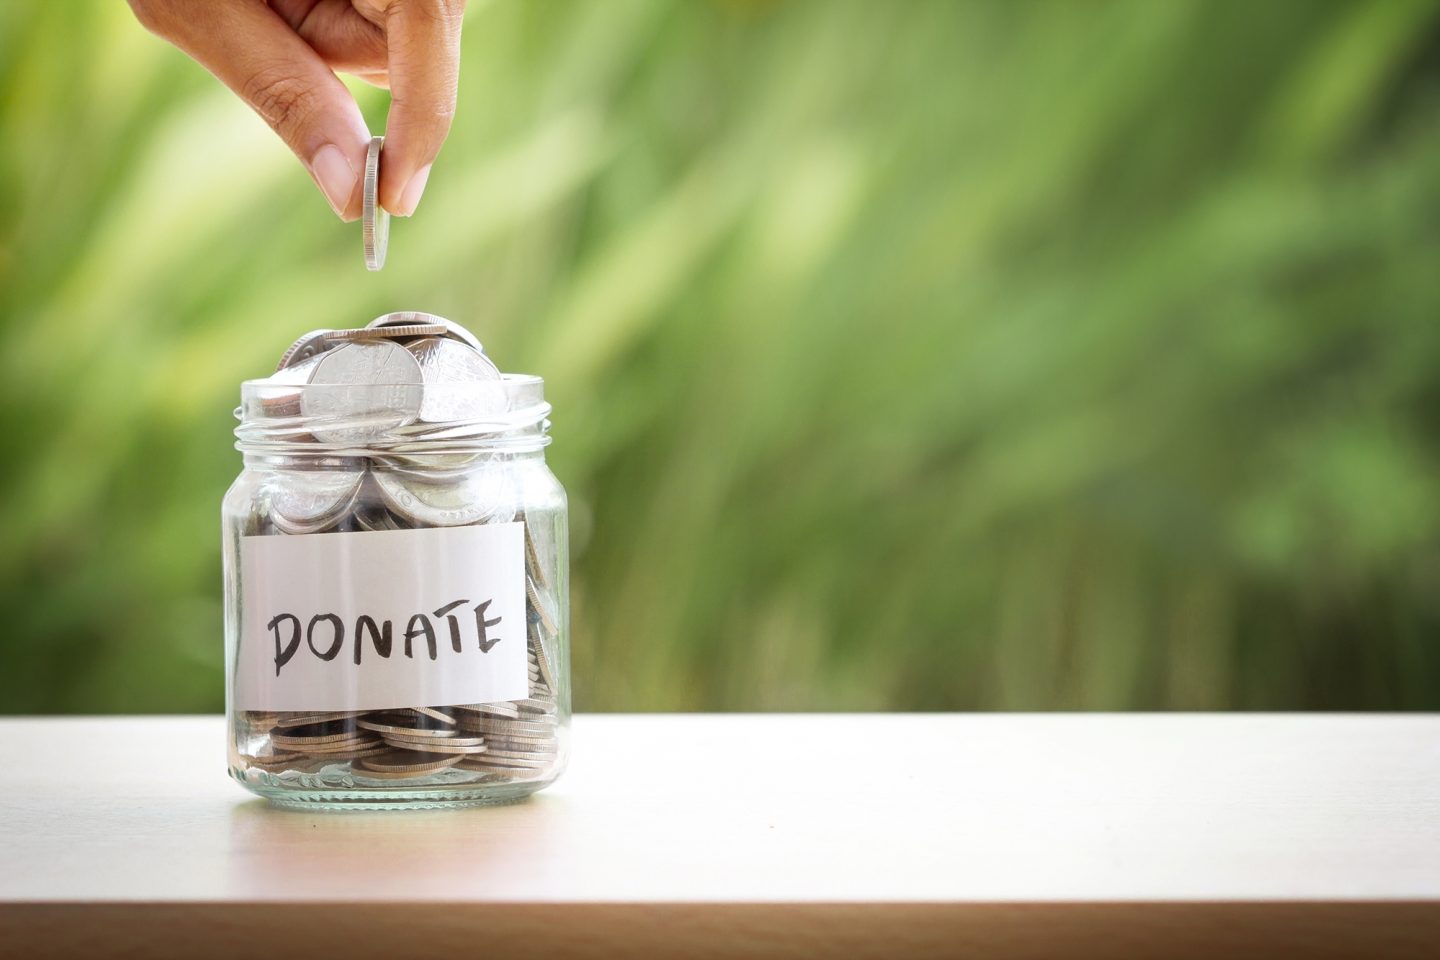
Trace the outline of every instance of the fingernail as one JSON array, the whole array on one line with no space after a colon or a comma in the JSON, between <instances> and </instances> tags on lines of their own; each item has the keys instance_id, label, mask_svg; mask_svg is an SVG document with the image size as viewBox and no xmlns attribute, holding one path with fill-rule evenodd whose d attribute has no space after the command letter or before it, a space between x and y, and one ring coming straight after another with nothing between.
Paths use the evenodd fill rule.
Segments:
<instances>
[{"instance_id":1,"label":"fingernail","mask_svg":"<svg viewBox=\"0 0 1440 960\"><path fill-rule=\"evenodd\" d=\"M400 209L395 211L398 216L408 217L412 215L419 203L427 183L431 167L428 163L413 175L402 192L399 205Z\"/></svg>"},{"instance_id":2,"label":"fingernail","mask_svg":"<svg viewBox=\"0 0 1440 960\"><path fill-rule=\"evenodd\" d=\"M343 217L347 206L355 188L357 173L340 149L332 144L325 144L314 154L311 164L312 174L336 214Z\"/></svg>"}]
</instances>

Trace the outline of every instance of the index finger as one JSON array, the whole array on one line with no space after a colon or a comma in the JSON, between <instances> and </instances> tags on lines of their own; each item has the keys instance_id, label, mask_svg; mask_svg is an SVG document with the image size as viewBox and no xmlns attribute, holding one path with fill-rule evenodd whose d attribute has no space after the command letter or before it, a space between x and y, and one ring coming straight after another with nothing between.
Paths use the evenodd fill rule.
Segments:
<instances>
[{"instance_id":1,"label":"index finger","mask_svg":"<svg viewBox=\"0 0 1440 960\"><path fill-rule=\"evenodd\" d=\"M391 99L381 171L380 194L381 204L394 215L411 216L419 202L432 164L448 134L455 111L464 0L398 0L387 8L385 27L387 37Z\"/></svg>"}]
</instances>

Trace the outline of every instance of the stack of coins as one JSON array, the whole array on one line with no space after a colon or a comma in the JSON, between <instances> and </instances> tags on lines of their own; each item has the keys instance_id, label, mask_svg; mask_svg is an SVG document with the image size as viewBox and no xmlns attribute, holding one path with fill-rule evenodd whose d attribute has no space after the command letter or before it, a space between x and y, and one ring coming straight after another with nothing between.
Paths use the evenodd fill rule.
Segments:
<instances>
[{"instance_id":1,"label":"stack of coins","mask_svg":"<svg viewBox=\"0 0 1440 960\"><path fill-rule=\"evenodd\" d=\"M315 773L337 764L347 765L356 779L401 780L426 776L453 767L490 777L516 780L544 776L552 769L560 751L556 696L539 664L545 662L544 641L532 630L529 645L531 697L512 701L369 711L325 712L244 712L241 742L255 744L254 752L242 756L248 765L273 773Z\"/></svg>"},{"instance_id":2,"label":"stack of coins","mask_svg":"<svg viewBox=\"0 0 1440 960\"><path fill-rule=\"evenodd\" d=\"M282 355L276 374L265 382L264 410L273 423L294 423L288 440L329 444L339 449L317 469L298 463L274 475L243 532L257 536L410 529L524 521L529 697L505 702L411 706L403 709L337 712L241 712L236 737L245 765L275 776L340 772L364 781L411 781L446 773L446 782L542 779L555 770L560 752L559 691L555 666L561 627L555 590L544 558L554 556L553 534L545 524L532 525L518 501L509 459L484 452L430 451L422 444L394 443L395 438L431 438L465 424L482 436L485 422L505 415L508 402L499 371L466 329L431 314L399 313L381 316L362 330L315 330L297 339ZM365 443L382 437L387 441L372 448ZM303 389L305 385L325 385L319 392Z\"/></svg>"}]
</instances>

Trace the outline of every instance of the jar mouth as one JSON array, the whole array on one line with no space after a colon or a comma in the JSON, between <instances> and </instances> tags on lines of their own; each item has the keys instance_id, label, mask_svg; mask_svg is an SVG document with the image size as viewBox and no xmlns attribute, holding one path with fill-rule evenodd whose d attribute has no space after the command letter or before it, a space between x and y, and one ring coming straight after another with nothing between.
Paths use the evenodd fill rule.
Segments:
<instances>
[{"instance_id":1,"label":"jar mouth","mask_svg":"<svg viewBox=\"0 0 1440 960\"><path fill-rule=\"evenodd\" d=\"M498 381L439 383L284 384L269 380L252 380L241 383L241 404L236 410L236 448L247 454L291 456L363 456L373 452L388 453L466 452L539 450L548 444L550 405L544 399L542 377L505 373Z\"/></svg>"}]
</instances>

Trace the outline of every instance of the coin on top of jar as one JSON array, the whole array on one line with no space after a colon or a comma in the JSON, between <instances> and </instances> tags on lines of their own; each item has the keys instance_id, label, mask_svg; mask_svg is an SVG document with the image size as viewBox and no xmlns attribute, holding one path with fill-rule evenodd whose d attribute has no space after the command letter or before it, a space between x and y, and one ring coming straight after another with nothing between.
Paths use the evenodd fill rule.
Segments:
<instances>
[{"instance_id":1,"label":"coin on top of jar","mask_svg":"<svg viewBox=\"0 0 1440 960\"><path fill-rule=\"evenodd\" d=\"M395 342L361 342L348 344L321 355L309 381L309 386L329 389L305 389L301 395L301 413L318 421L311 432L324 443L350 443L376 439L397 426L413 422L419 415L424 379L418 362L410 352Z\"/></svg>"},{"instance_id":2,"label":"coin on top of jar","mask_svg":"<svg viewBox=\"0 0 1440 960\"><path fill-rule=\"evenodd\" d=\"M295 340L283 353L276 367L277 372L317 356L334 346L329 341L331 330L314 330L304 334Z\"/></svg>"},{"instance_id":3,"label":"coin on top of jar","mask_svg":"<svg viewBox=\"0 0 1440 960\"><path fill-rule=\"evenodd\" d=\"M458 341L439 337L429 337L409 343L406 347L420 365L426 388L419 415L421 421L432 423L479 420L505 412L509 406L500 371L484 354Z\"/></svg>"},{"instance_id":4,"label":"coin on top of jar","mask_svg":"<svg viewBox=\"0 0 1440 960\"><path fill-rule=\"evenodd\" d=\"M379 339L402 340L419 337L442 336L446 334L446 327L438 324L408 324L373 329L369 328L337 329L324 332L329 340L336 341L374 340Z\"/></svg>"},{"instance_id":5,"label":"coin on top of jar","mask_svg":"<svg viewBox=\"0 0 1440 960\"><path fill-rule=\"evenodd\" d=\"M483 347L480 341L464 326L437 315L419 311L399 311L381 315L367 324L367 329L378 329L396 326L419 325L436 325L444 328L444 335L464 343L483 354Z\"/></svg>"}]
</instances>

